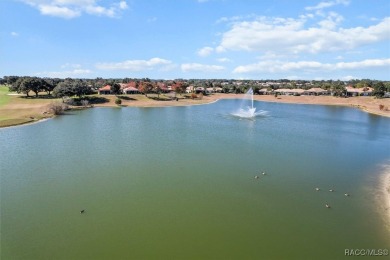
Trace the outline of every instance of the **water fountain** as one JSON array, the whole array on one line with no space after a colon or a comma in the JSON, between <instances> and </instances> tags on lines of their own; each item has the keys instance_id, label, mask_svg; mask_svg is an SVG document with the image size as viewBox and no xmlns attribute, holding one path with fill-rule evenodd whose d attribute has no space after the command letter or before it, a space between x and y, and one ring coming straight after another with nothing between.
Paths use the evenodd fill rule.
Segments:
<instances>
[{"instance_id":1,"label":"water fountain","mask_svg":"<svg viewBox=\"0 0 390 260\"><path fill-rule=\"evenodd\" d=\"M256 107L253 106L253 90L251 87L246 93L244 97L244 100L248 100L248 98L251 102L251 106L246 106L243 109L244 105L241 105L241 106L236 112L232 113L232 115L237 117L244 118L253 118L257 116L265 116L267 113L267 111L259 110L261 111L256 112Z\"/></svg>"}]
</instances>

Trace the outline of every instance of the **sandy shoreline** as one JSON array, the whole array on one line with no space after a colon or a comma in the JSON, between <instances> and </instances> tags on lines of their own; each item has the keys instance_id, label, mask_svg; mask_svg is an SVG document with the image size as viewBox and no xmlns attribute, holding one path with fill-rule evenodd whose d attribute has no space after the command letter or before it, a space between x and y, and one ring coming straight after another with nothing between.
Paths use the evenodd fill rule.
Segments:
<instances>
[{"instance_id":1,"label":"sandy shoreline","mask_svg":"<svg viewBox=\"0 0 390 260\"><path fill-rule=\"evenodd\" d=\"M382 166L382 173L380 174L378 187L379 191L379 197L377 202L380 213L384 215L384 222L386 226L386 227L390 232L390 164L387 164Z\"/></svg>"}]
</instances>

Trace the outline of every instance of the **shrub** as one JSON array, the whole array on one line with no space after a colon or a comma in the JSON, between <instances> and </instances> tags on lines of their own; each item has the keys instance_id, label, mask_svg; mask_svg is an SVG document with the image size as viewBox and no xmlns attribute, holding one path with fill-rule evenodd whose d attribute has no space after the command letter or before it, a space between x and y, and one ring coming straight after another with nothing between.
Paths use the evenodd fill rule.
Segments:
<instances>
[{"instance_id":1,"label":"shrub","mask_svg":"<svg viewBox=\"0 0 390 260\"><path fill-rule=\"evenodd\" d=\"M55 115L58 115L63 114L64 111L69 109L69 108L66 104L60 103L52 103L50 104L49 105L48 110Z\"/></svg>"},{"instance_id":2,"label":"shrub","mask_svg":"<svg viewBox=\"0 0 390 260\"><path fill-rule=\"evenodd\" d=\"M197 96L194 92L193 94L192 92L191 97L193 99L197 98Z\"/></svg>"},{"instance_id":3,"label":"shrub","mask_svg":"<svg viewBox=\"0 0 390 260\"><path fill-rule=\"evenodd\" d=\"M121 105L122 101L120 98L118 98L115 100L115 104L120 105Z\"/></svg>"},{"instance_id":4,"label":"shrub","mask_svg":"<svg viewBox=\"0 0 390 260\"><path fill-rule=\"evenodd\" d=\"M76 104L75 100L73 98L67 97L63 97L63 103L64 103L71 106L75 106Z\"/></svg>"},{"instance_id":5,"label":"shrub","mask_svg":"<svg viewBox=\"0 0 390 260\"><path fill-rule=\"evenodd\" d=\"M81 100L81 104L83 107L87 107L89 105L89 101L87 100Z\"/></svg>"}]
</instances>

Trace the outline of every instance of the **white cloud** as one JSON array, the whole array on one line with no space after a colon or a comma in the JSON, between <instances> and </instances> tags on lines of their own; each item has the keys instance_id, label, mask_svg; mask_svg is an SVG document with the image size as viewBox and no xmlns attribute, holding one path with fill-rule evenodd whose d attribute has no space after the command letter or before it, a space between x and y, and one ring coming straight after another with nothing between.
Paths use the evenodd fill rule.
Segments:
<instances>
[{"instance_id":1,"label":"white cloud","mask_svg":"<svg viewBox=\"0 0 390 260\"><path fill-rule=\"evenodd\" d=\"M151 23L157 21L157 17L150 17L152 18L148 18L147 21L147 22Z\"/></svg>"},{"instance_id":2,"label":"white cloud","mask_svg":"<svg viewBox=\"0 0 390 260\"><path fill-rule=\"evenodd\" d=\"M90 6L86 6L85 9L86 13L94 15L106 15L112 17L114 14L113 10L107 9L101 6L97 6L91 5Z\"/></svg>"},{"instance_id":3,"label":"white cloud","mask_svg":"<svg viewBox=\"0 0 390 260\"><path fill-rule=\"evenodd\" d=\"M265 52L263 55L262 55L258 57L260 60L272 60L284 58L288 57L284 54L281 54L276 52L270 51Z\"/></svg>"},{"instance_id":4,"label":"white cloud","mask_svg":"<svg viewBox=\"0 0 390 260\"><path fill-rule=\"evenodd\" d=\"M128 7L127 3L125 2L127 1L121 1L119 4L119 8L123 10L127 9Z\"/></svg>"},{"instance_id":5,"label":"white cloud","mask_svg":"<svg viewBox=\"0 0 390 260\"><path fill-rule=\"evenodd\" d=\"M214 49L211 47L205 47L201 49L197 52L199 56L204 57L208 56L212 53Z\"/></svg>"},{"instance_id":6,"label":"white cloud","mask_svg":"<svg viewBox=\"0 0 390 260\"><path fill-rule=\"evenodd\" d=\"M305 8L305 9L310 11L311 10L320 10L322 9L331 7L337 5L342 4L346 6L347 5L349 5L350 1L348 0L336 0L334 1L327 1L321 2L315 6L310 6Z\"/></svg>"},{"instance_id":7,"label":"white cloud","mask_svg":"<svg viewBox=\"0 0 390 260\"><path fill-rule=\"evenodd\" d=\"M336 28L336 27L344 18L340 15L334 12L329 12L328 16L323 20L318 23L322 29L332 30Z\"/></svg>"},{"instance_id":8,"label":"white cloud","mask_svg":"<svg viewBox=\"0 0 390 260\"><path fill-rule=\"evenodd\" d=\"M88 77L88 75L92 73L92 71L88 69L80 69L82 68L78 69L63 71L55 71L47 72L49 71L43 72L36 73L38 74L36 75L42 77L61 78L65 78L84 77Z\"/></svg>"},{"instance_id":9,"label":"white cloud","mask_svg":"<svg viewBox=\"0 0 390 260\"><path fill-rule=\"evenodd\" d=\"M11 32L10 35L14 37L18 37L19 35L19 33L15 32Z\"/></svg>"},{"instance_id":10,"label":"white cloud","mask_svg":"<svg viewBox=\"0 0 390 260\"><path fill-rule=\"evenodd\" d=\"M224 47L220 46L219 46L216 48L215 49L217 53L222 53L226 51L226 49Z\"/></svg>"},{"instance_id":11,"label":"white cloud","mask_svg":"<svg viewBox=\"0 0 390 260\"><path fill-rule=\"evenodd\" d=\"M72 9L67 7L63 7L52 5L40 5L36 8L38 8L41 13L41 14L46 15L59 17L68 19L77 17L81 15L81 11L80 10Z\"/></svg>"},{"instance_id":12,"label":"white cloud","mask_svg":"<svg viewBox=\"0 0 390 260\"><path fill-rule=\"evenodd\" d=\"M241 21L247 19L251 19L255 17L255 15L253 14L249 14L251 15L241 16L224 17L219 18L216 22L217 24L220 23L228 23Z\"/></svg>"},{"instance_id":13,"label":"white cloud","mask_svg":"<svg viewBox=\"0 0 390 260\"><path fill-rule=\"evenodd\" d=\"M217 61L223 63L231 62L232 61L228 58L218 58Z\"/></svg>"},{"instance_id":14,"label":"white cloud","mask_svg":"<svg viewBox=\"0 0 390 260\"><path fill-rule=\"evenodd\" d=\"M325 63L321 63L316 61L305 61L289 62L277 60L273 60L263 61L253 64L245 65L236 67L233 71L233 73L252 73L265 72L276 73L280 72L301 71L307 72L320 71L349 70L371 68L386 67L390 66L390 59L368 59L363 61L351 62Z\"/></svg>"},{"instance_id":15,"label":"white cloud","mask_svg":"<svg viewBox=\"0 0 390 260\"><path fill-rule=\"evenodd\" d=\"M128 8L126 1L122 1L114 3L109 6L105 7L97 4L98 0L20 0L26 3L39 10L42 15L46 15L64 18L69 19L74 18L80 16L84 13L101 16L113 17L117 17L121 11Z\"/></svg>"},{"instance_id":16,"label":"white cloud","mask_svg":"<svg viewBox=\"0 0 390 260\"><path fill-rule=\"evenodd\" d=\"M96 68L103 70L120 70L139 71L150 70L155 69L166 70L173 67L171 66L173 65L171 61L159 58L153 58L149 60L127 60L122 62L112 63L100 63L96 64Z\"/></svg>"},{"instance_id":17,"label":"white cloud","mask_svg":"<svg viewBox=\"0 0 390 260\"><path fill-rule=\"evenodd\" d=\"M306 19L276 18L261 17L253 21L242 21L233 24L230 29L222 35L222 39L219 45L215 50L218 52L223 52L228 50L243 51L274 52L287 54L308 53L314 53L345 50L351 50L359 46L390 39L390 17L385 18L377 24L367 27L339 28L335 28L337 24L342 20L342 17L335 13L329 13L328 17L317 27L304 28Z\"/></svg>"},{"instance_id":18,"label":"white cloud","mask_svg":"<svg viewBox=\"0 0 390 260\"><path fill-rule=\"evenodd\" d=\"M181 70L184 72L216 72L221 71L225 69L225 67L216 65L208 65L196 63L189 63L185 64L182 64L181 66Z\"/></svg>"},{"instance_id":19,"label":"white cloud","mask_svg":"<svg viewBox=\"0 0 390 260\"><path fill-rule=\"evenodd\" d=\"M347 81L355 79L359 79L359 78L354 76L348 75L349 76L345 76L341 78L340 79L340 80Z\"/></svg>"}]
</instances>

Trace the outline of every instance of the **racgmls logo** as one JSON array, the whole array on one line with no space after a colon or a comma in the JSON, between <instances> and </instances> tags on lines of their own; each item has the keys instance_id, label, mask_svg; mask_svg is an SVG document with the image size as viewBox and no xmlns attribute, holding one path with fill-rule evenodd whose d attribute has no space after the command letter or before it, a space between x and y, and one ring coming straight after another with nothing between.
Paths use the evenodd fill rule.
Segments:
<instances>
[{"instance_id":1,"label":"racgmls logo","mask_svg":"<svg viewBox=\"0 0 390 260\"><path fill-rule=\"evenodd\" d=\"M344 251L345 256L388 256L389 252L389 250L387 249L345 249L345 253Z\"/></svg>"}]
</instances>

